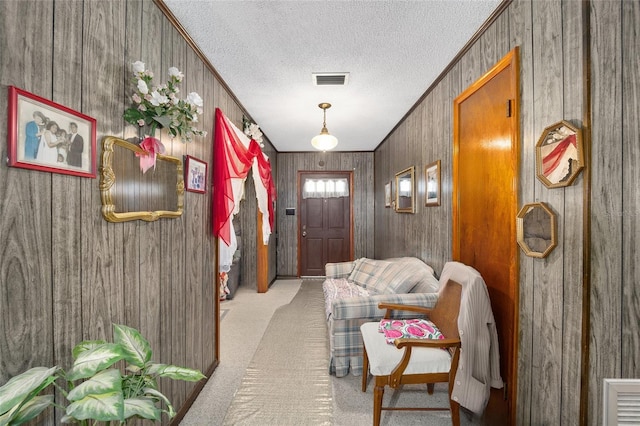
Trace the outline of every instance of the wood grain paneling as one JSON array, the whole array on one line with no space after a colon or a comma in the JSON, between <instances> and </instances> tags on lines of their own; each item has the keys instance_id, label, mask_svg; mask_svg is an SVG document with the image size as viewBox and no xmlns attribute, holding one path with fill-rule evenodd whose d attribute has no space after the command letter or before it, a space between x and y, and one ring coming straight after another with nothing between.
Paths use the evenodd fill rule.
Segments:
<instances>
[{"instance_id":1,"label":"wood grain paneling","mask_svg":"<svg viewBox=\"0 0 640 426\"><path fill-rule=\"evenodd\" d=\"M630 185L637 190L625 191L624 199L623 230L624 228L622 249L623 269L625 278L622 282L622 319L621 354L633 354L636 356L622 357L621 377L640 377L640 336L637 331L640 314L640 290L637 284L640 280L640 252L637 239L640 234L640 194L637 189L640 182L640 125L638 119L640 115L640 33L638 29L640 21L640 2L622 2L622 34L623 52L630 52L622 57L622 91L623 95L622 116L622 167L623 171L622 182L623 189Z\"/></svg>"},{"instance_id":2,"label":"wood grain paneling","mask_svg":"<svg viewBox=\"0 0 640 426\"><path fill-rule=\"evenodd\" d=\"M21 169L8 169L4 160L0 166L0 231L3 242L0 252L0 357L0 383L4 383L11 377L29 368L43 364L52 365L54 355L49 346L54 338L54 325L51 320L53 267L52 262L54 256L51 237L52 213L51 177L48 173L32 172ZM30 32L11 32L0 29L0 80L3 90L0 105L3 111L7 110L6 86L13 85L47 98L52 96L53 76L51 70L53 44L51 28L46 25L32 26ZM18 22L24 23L27 16L34 22L52 22L54 12L52 3L36 2L3 2L0 6L0 20L2 29L10 28ZM49 412L43 420L46 424L53 422L53 413ZM6 114L0 117L0 125L6 130ZM9 52L15 52L9 61ZM36 72L25 72L25 70L39 70Z\"/></svg>"},{"instance_id":3,"label":"wood grain paneling","mask_svg":"<svg viewBox=\"0 0 640 426\"><path fill-rule=\"evenodd\" d=\"M564 215L558 221L559 244L543 262L537 262L534 266L534 277L536 284L533 288L533 316L536 320L533 325L533 348L546 348L542 351L538 350L533 354L532 381L534 392L545 410L532 410L531 421L535 424L560 424L561 405L557 403L561 398L562 354L563 285ZM549 125L563 118L563 77L562 44L563 40L562 9L560 2L533 2L533 50L532 65L535 78L533 111L534 115L534 131L538 135ZM537 178L534 185L536 198L545 201L557 212L562 212L564 201L563 192L547 189Z\"/></svg>"},{"instance_id":4,"label":"wood grain paneling","mask_svg":"<svg viewBox=\"0 0 640 426\"><path fill-rule=\"evenodd\" d=\"M209 371L218 362L215 350L216 304L213 270L215 241L210 234L210 191L205 195L188 193L185 213L179 219L144 222L106 223L100 212L101 202L96 180L6 167L0 164L0 227L5 247L0 253L0 325L0 383L31 366L56 364L68 369L73 346L84 339L111 339L111 323L123 323L140 329L154 349L153 361L178 364ZM153 2L140 0L121 0L106 2L66 0L29 2L0 2L0 84L16 86L97 118L98 155L101 159L101 140L104 135L138 136L136 127L123 123L122 114L131 101L131 62L142 59L160 80L166 78L166 68L176 66L185 73L183 92L196 91L203 96L205 113L200 122L210 134L187 145L160 135L170 154L180 157L187 152L210 163L214 105L218 81ZM162 381L161 387L178 409L195 388L196 384ZM61 414L48 413L40 420L45 424L58 424ZM0 105L6 110L6 97L0 97ZM0 117L0 125L6 129L6 116Z\"/></svg>"},{"instance_id":5,"label":"wood grain paneling","mask_svg":"<svg viewBox=\"0 0 640 426\"><path fill-rule=\"evenodd\" d=\"M623 187L623 139L621 121L624 106L622 88L622 56L618 53L623 51L623 29L629 37L636 30L622 27L621 1L607 2L592 2L591 7L591 53L592 101L591 216L591 262L590 329L589 416L589 424L596 425L601 417L602 397L602 379L621 377L622 357L637 359L639 355L638 346L630 353L623 354L621 340L623 303L621 299L626 282L632 284L631 278L623 268L623 259L631 253L623 253L623 232L626 192L638 192L637 183L628 182L628 187ZM638 247L638 235L633 235L634 246ZM627 54L637 55L638 51Z\"/></svg>"}]
</instances>

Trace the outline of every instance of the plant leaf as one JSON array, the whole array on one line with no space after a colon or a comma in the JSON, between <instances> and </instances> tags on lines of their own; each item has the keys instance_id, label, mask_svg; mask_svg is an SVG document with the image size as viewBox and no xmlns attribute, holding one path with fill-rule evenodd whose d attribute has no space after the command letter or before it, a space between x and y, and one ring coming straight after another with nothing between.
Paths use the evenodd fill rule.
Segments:
<instances>
[{"instance_id":1,"label":"plant leaf","mask_svg":"<svg viewBox=\"0 0 640 426\"><path fill-rule=\"evenodd\" d=\"M23 405L18 412L13 415L11 421L11 425L19 425L29 421L37 417L40 413L53 404L54 399L54 395L43 395L41 396L37 396L32 399Z\"/></svg>"},{"instance_id":2,"label":"plant leaf","mask_svg":"<svg viewBox=\"0 0 640 426\"><path fill-rule=\"evenodd\" d=\"M199 370L164 364L151 364L148 370L148 374L156 374L161 377L165 377L177 380L182 380L196 382L206 377Z\"/></svg>"},{"instance_id":3,"label":"plant leaf","mask_svg":"<svg viewBox=\"0 0 640 426\"><path fill-rule=\"evenodd\" d=\"M36 390L35 395L57 379L54 375L58 370L58 367L46 368L48 367L34 367L9 380L6 384L0 387L0 414L4 414L16 405L24 403L26 398Z\"/></svg>"},{"instance_id":4,"label":"plant leaf","mask_svg":"<svg viewBox=\"0 0 640 426\"><path fill-rule=\"evenodd\" d=\"M121 392L113 392L108 394L98 395L89 395L81 400L71 403L66 410L66 414L71 417L78 420L83 420L90 419L100 421L110 421L115 420L124 421L124 400Z\"/></svg>"},{"instance_id":5,"label":"plant leaf","mask_svg":"<svg viewBox=\"0 0 640 426\"><path fill-rule=\"evenodd\" d=\"M72 352L73 358L74 360L77 359L80 354L85 351L93 349L98 346L102 345L107 342L103 340L86 340L88 341L83 341L75 346Z\"/></svg>"},{"instance_id":6,"label":"plant leaf","mask_svg":"<svg viewBox=\"0 0 640 426\"><path fill-rule=\"evenodd\" d=\"M124 358L123 350L121 346L113 343L107 343L97 346L89 350L82 352L75 361L71 369L66 376L69 381L73 381L78 379L85 378L95 375L97 372L109 367L118 361Z\"/></svg>"},{"instance_id":7,"label":"plant leaf","mask_svg":"<svg viewBox=\"0 0 640 426\"><path fill-rule=\"evenodd\" d=\"M123 117L126 121L132 124L135 124L139 119L143 119L145 118L143 114L138 110L134 108L130 108L124 111Z\"/></svg>"},{"instance_id":8,"label":"plant leaf","mask_svg":"<svg viewBox=\"0 0 640 426\"><path fill-rule=\"evenodd\" d=\"M136 415L146 419L149 419L159 421L161 416L161 410L155 406L153 400L146 398L130 398L124 400L124 415L125 419L129 418Z\"/></svg>"},{"instance_id":9,"label":"plant leaf","mask_svg":"<svg viewBox=\"0 0 640 426\"><path fill-rule=\"evenodd\" d=\"M167 413L170 418L173 418L176 414L175 410L167 397L159 391L155 389L149 388L145 388L144 391L145 395L150 395L159 401L164 402L167 407Z\"/></svg>"},{"instance_id":10,"label":"plant leaf","mask_svg":"<svg viewBox=\"0 0 640 426\"><path fill-rule=\"evenodd\" d=\"M68 401L77 401L84 398L89 395L97 395L114 392L122 392L122 381L120 371L115 369L108 369L97 374L79 385L70 391L67 397Z\"/></svg>"},{"instance_id":11,"label":"plant leaf","mask_svg":"<svg viewBox=\"0 0 640 426\"><path fill-rule=\"evenodd\" d=\"M150 361L152 354L149 342L142 336L140 332L135 329L123 325L113 324L113 330L114 342L120 345L124 352L125 360L131 364L141 368L145 366L146 363Z\"/></svg>"},{"instance_id":12,"label":"plant leaf","mask_svg":"<svg viewBox=\"0 0 640 426\"><path fill-rule=\"evenodd\" d=\"M166 128L164 127L169 127L171 123L171 119L169 117L162 115L157 115L152 118L160 125L160 127Z\"/></svg>"}]
</instances>

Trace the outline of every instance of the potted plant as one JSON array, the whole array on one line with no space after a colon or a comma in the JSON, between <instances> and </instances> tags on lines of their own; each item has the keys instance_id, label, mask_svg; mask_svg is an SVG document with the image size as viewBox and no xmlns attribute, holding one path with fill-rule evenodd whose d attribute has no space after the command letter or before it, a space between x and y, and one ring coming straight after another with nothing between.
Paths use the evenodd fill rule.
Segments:
<instances>
[{"instance_id":1,"label":"potted plant","mask_svg":"<svg viewBox=\"0 0 640 426\"><path fill-rule=\"evenodd\" d=\"M74 363L69 370L65 371L58 367L35 367L11 379L0 388L0 425L18 425L33 419L50 406L54 405L65 410L62 422L69 423L89 424L88 420L109 422L114 421L124 424L131 418L143 418L159 422L163 411L171 418L176 414L168 398L158 390L156 379L162 377L178 380L198 381L205 377L199 370L164 364L158 364L151 361L152 352L148 341L135 329L122 325L113 324L113 344L100 340L80 342L73 350ZM53 394L40 395L42 391L52 385L59 389L69 403L65 406L54 402ZM121 360L127 364L123 371L113 366ZM68 388L61 387L57 381L66 381ZM160 408L161 403L165 403L165 409Z\"/></svg>"}]
</instances>

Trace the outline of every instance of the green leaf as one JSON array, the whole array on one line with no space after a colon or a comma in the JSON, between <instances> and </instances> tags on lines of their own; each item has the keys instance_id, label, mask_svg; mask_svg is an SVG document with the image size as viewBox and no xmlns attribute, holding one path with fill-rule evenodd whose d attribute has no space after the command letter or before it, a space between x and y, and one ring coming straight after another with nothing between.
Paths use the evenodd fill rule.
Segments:
<instances>
[{"instance_id":1,"label":"green leaf","mask_svg":"<svg viewBox=\"0 0 640 426\"><path fill-rule=\"evenodd\" d=\"M113 343L106 343L97 346L92 349L82 352L75 361L71 369L67 374L67 380L71 381L92 376L96 374L97 372L109 367L118 361L124 358L124 353L121 346Z\"/></svg>"},{"instance_id":2,"label":"green leaf","mask_svg":"<svg viewBox=\"0 0 640 426\"><path fill-rule=\"evenodd\" d=\"M182 380L196 382L206 377L199 370L164 364L151 364L148 370L148 374L156 374L161 377L165 377L177 380Z\"/></svg>"},{"instance_id":3,"label":"green leaf","mask_svg":"<svg viewBox=\"0 0 640 426\"><path fill-rule=\"evenodd\" d=\"M121 392L112 392L112 393L100 395L90 395L78 401L71 403L66 410L66 414L71 417L78 420L83 420L90 419L100 421L110 421L115 420L124 421L124 400Z\"/></svg>"},{"instance_id":4,"label":"green leaf","mask_svg":"<svg viewBox=\"0 0 640 426\"><path fill-rule=\"evenodd\" d=\"M123 325L113 324L113 330L114 342L120 345L124 352L125 360L129 363L138 367L143 368L146 363L150 361L152 354L149 342L142 336L140 332L135 329Z\"/></svg>"},{"instance_id":5,"label":"green leaf","mask_svg":"<svg viewBox=\"0 0 640 426\"><path fill-rule=\"evenodd\" d=\"M161 410L155 406L153 400L146 398L130 398L124 400L124 415L125 419L129 418L136 415L146 419L149 419L159 421L161 416Z\"/></svg>"},{"instance_id":6,"label":"green leaf","mask_svg":"<svg viewBox=\"0 0 640 426\"><path fill-rule=\"evenodd\" d=\"M144 391L145 395L149 395L155 398L156 400L164 402L167 407L167 413L170 418L173 418L176 414L175 410L167 397L159 391L155 389L149 388L145 388Z\"/></svg>"},{"instance_id":7,"label":"green leaf","mask_svg":"<svg viewBox=\"0 0 640 426\"><path fill-rule=\"evenodd\" d=\"M93 349L98 346L102 345L107 342L103 340L86 340L88 341L83 341L75 346L72 352L73 358L74 360L77 359L80 354L85 351Z\"/></svg>"},{"instance_id":8,"label":"green leaf","mask_svg":"<svg viewBox=\"0 0 640 426\"><path fill-rule=\"evenodd\" d=\"M130 108L124 111L123 117L126 121L132 124L137 124L138 119L143 119L145 118L141 111L135 108Z\"/></svg>"},{"instance_id":9,"label":"green leaf","mask_svg":"<svg viewBox=\"0 0 640 426\"><path fill-rule=\"evenodd\" d=\"M79 385L70 391L67 397L68 401L77 401L82 399L91 394L96 395L122 391L122 381L120 371L115 369L108 369L97 374Z\"/></svg>"},{"instance_id":10,"label":"green leaf","mask_svg":"<svg viewBox=\"0 0 640 426\"><path fill-rule=\"evenodd\" d=\"M158 123L159 123L159 127L165 128L170 126L171 122L171 119L167 116L166 116L157 115L152 118Z\"/></svg>"},{"instance_id":11,"label":"green leaf","mask_svg":"<svg viewBox=\"0 0 640 426\"><path fill-rule=\"evenodd\" d=\"M20 410L12 416L11 425L19 425L27 422L37 417L40 413L53 404L54 399L54 395L44 395L40 396L36 396L28 402L24 404Z\"/></svg>"},{"instance_id":12,"label":"green leaf","mask_svg":"<svg viewBox=\"0 0 640 426\"><path fill-rule=\"evenodd\" d=\"M58 370L58 367L46 368L48 367L34 367L9 380L6 384L0 387L0 414L4 414L15 406L26 402L50 384L56 380L55 374Z\"/></svg>"}]
</instances>

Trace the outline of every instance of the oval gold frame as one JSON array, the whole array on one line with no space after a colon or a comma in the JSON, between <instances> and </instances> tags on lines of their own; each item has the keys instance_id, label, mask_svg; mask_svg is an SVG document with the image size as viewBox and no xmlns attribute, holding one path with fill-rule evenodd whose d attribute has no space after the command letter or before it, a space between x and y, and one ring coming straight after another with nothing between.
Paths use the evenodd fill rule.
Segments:
<instances>
[{"instance_id":1,"label":"oval gold frame","mask_svg":"<svg viewBox=\"0 0 640 426\"><path fill-rule=\"evenodd\" d=\"M518 244L527 256L538 258L545 258L557 245L557 220L556 215L544 202L533 203L525 204L518 213L516 217L517 235L517 240ZM533 229L533 224L525 223L525 218L534 212L538 212L548 216L548 222L543 223L538 219L537 221L542 229ZM533 242L539 243L543 242L547 245L542 249L531 246Z\"/></svg>"},{"instance_id":2,"label":"oval gold frame","mask_svg":"<svg viewBox=\"0 0 640 426\"><path fill-rule=\"evenodd\" d=\"M114 195L113 188L117 181L117 177L113 168L114 150L114 146L119 146L131 151L132 155L146 152L136 145L119 138L111 136L106 136L103 141L102 164L100 168L100 180L99 187L101 192L102 208L103 217L110 222L122 222L136 220L141 220L150 222L155 221L161 218L176 218L182 215L184 199L184 181L182 160L175 157L157 154L156 161L166 161L170 163L175 164L177 180L176 189L177 201L175 210L142 211L120 212L116 212L116 206L114 203Z\"/></svg>"},{"instance_id":3,"label":"oval gold frame","mask_svg":"<svg viewBox=\"0 0 640 426\"><path fill-rule=\"evenodd\" d=\"M415 166L412 166L396 174L396 184L395 211L401 213L415 213ZM409 180L411 185L410 192L411 196L401 196L401 188L400 183L404 180Z\"/></svg>"},{"instance_id":4,"label":"oval gold frame","mask_svg":"<svg viewBox=\"0 0 640 426\"><path fill-rule=\"evenodd\" d=\"M568 122L563 120L544 129L536 145L536 173L539 180L548 188L552 188L565 187L571 185L584 167L584 157L582 139L580 130ZM559 176L563 169L561 165L563 161L569 163L566 167L568 171L565 175ZM555 162L554 170L545 172L545 159L548 163L547 167L552 167ZM575 135L575 145L572 149L569 138ZM562 150L561 143L569 144L569 149ZM560 150L560 154L556 149Z\"/></svg>"}]
</instances>

